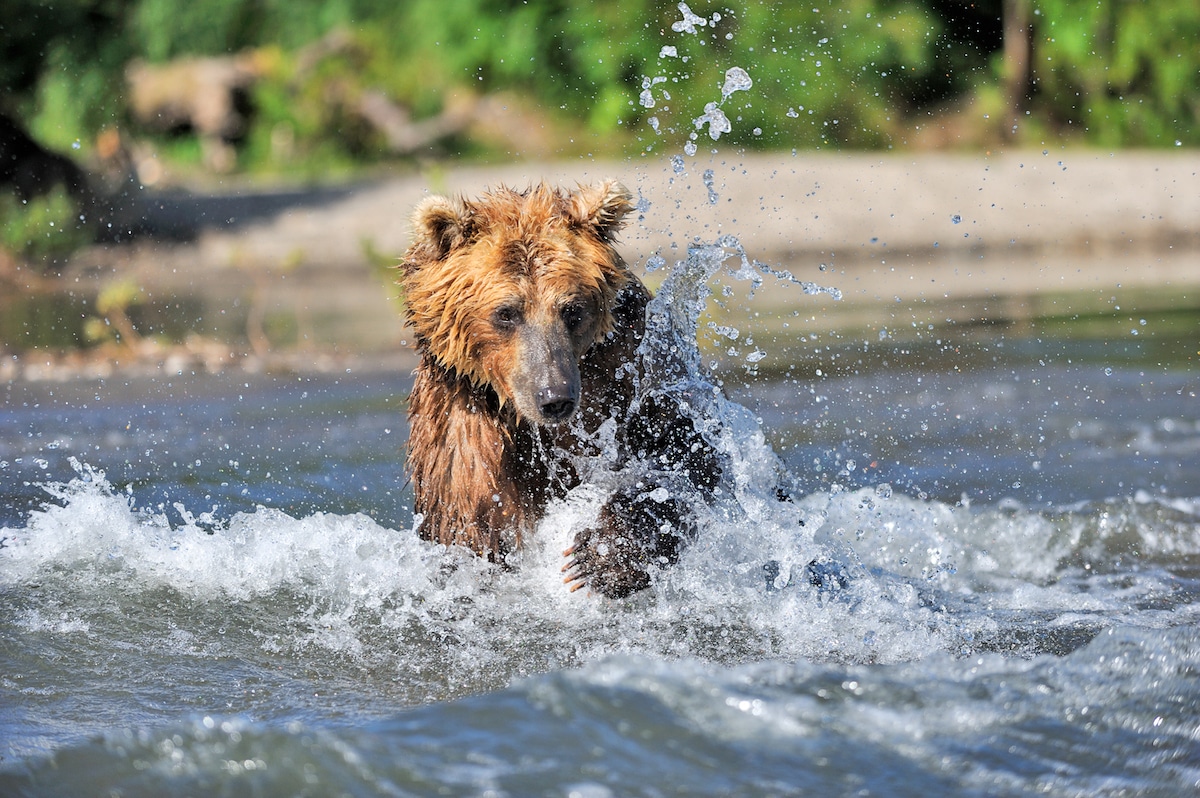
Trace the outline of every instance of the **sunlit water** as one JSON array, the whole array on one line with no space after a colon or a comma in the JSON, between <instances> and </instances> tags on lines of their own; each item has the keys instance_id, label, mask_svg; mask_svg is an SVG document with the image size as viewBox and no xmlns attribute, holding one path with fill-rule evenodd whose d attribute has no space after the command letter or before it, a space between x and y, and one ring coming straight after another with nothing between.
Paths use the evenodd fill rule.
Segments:
<instances>
[{"instance_id":1,"label":"sunlit water","mask_svg":"<svg viewBox=\"0 0 1200 798\"><path fill-rule=\"evenodd\" d=\"M1200 787L1200 378L1189 371L1129 360L1108 364L1079 343L957 336L903 343L778 340L724 372L727 400L694 345L714 271L734 281L746 265L705 249L674 270L652 312L658 342L685 353L677 380L725 456L726 478L716 503L695 502L705 516L698 541L644 593L616 603L564 589L560 554L604 497L586 484L553 510L510 570L417 539L402 473L404 374L228 376L5 386L0 429L0 795L648 795L927 794L1184 795ZM792 483L792 501L778 500L779 480ZM779 291L804 289L765 273Z\"/></svg>"}]
</instances>

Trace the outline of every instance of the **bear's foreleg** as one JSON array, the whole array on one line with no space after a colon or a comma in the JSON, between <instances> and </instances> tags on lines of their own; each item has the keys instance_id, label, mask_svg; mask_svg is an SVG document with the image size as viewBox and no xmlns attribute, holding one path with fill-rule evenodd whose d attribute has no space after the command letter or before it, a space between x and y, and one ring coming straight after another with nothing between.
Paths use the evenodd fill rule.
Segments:
<instances>
[{"instance_id":1,"label":"bear's foreleg","mask_svg":"<svg viewBox=\"0 0 1200 798\"><path fill-rule=\"evenodd\" d=\"M678 398L660 392L645 396L629 420L623 445L627 459L646 469L635 485L620 488L602 508L596 526L578 533L571 548L566 552L565 581L575 590L587 586L608 597L619 598L649 586L651 571L677 563L682 548L695 537L697 523L694 505L710 501L721 476L720 459L710 443L700 434Z\"/></svg>"},{"instance_id":2,"label":"bear's foreleg","mask_svg":"<svg viewBox=\"0 0 1200 798\"><path fill-rule=\"evenodd\" d=\"M677 562L683 544L694 535L695 522L682 501L672 496L661 498L658 491L640 485L618 491L602 508L596 526L580 532L571 547L564 554L569 558L563 570L567 575L564 580L573 591L587 586L610 598L621 598L649 586L651 569L667 567Z\"/></svg>"}]
</instances>

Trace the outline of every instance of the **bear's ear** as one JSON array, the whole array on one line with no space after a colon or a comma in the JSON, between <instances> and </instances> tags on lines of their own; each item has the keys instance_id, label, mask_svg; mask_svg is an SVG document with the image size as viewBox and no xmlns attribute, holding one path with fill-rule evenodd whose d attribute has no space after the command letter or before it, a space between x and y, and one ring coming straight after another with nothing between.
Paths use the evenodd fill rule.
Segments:
<instances>
[{"instance_id":1,"label":"bear's ear","mask_svg":"<svg viewBox=\"0 0 1200 798\"><path fill-rule=\"evenodd\" d=\"M443 260L452 249L465 243L470 239L473 227L473 216L469 208L460 200L454 200L439 196L431 196L420 202L413 213L413 249L422 248L432 260Z\"/></svg>"},{"instance_id":2,"label":"bear's ear","mask_svg":"<svg viewBox=\"0 0 1200 798\"><path fill-rule=\"evenodd\" d=\"M601 240L610 241L622 225L624 217L634 209L631 192L619 182L611 179L589 186L580 185L577 191L570 196L570 215L574 223L580 226L591 228Z\"/></svg>"}]
</instances>

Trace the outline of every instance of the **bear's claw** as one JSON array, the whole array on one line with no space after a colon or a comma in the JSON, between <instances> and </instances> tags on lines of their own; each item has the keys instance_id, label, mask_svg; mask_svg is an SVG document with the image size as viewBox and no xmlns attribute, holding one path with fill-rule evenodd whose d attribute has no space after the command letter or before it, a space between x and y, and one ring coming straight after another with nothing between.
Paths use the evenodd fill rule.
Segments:
<instances>
[{"instance_id":1,"label":"bear's claw","mask_svg":"<svg viewBox=\"0 0 1200 798\"><path fill-rule=\"evenodd\" d=\"M569 558L562 570L565 574L564 583L570 585L571 592L587 587L609 598L622 598L650 586L650 577L648 571L651 565L649 554L644 547L627 536L608 534L592 529L580 533L574 545L563 554Z\"/></svg>"},{"instance_id":2,"label":"bear's claw","mask_svg":"<svg viewBox=\"0 0 1200 798\"><path fill-rule=\"evenodd\" d=\"M570 586L570 592L574 592L582 588L587 587L586 573L583 569L577 570L581 565L581 561L574 556L576 552L576 546L573 545L563 552L563 556L569 558L566 564L562 567L561 572L567 575L563 577L563 583Z\"/></svg>"},{"instance_id":3,"label":"bear's claw","mask_svg":"<svg viewBox=\"0 0 1200 798\"><path fill-rule=\"evenodd\" d=\"M651 581L651 571L677 562L681 545L681 535L689 535L691 524L680 500L669 498L661 502L648 498L649 494L638 487L617 492L602 509L596 527L581 531L563 555L569 559L562 570L572 592L585 586L609 598L621 598L648 587Z\"/></svg>"}]
</instances>

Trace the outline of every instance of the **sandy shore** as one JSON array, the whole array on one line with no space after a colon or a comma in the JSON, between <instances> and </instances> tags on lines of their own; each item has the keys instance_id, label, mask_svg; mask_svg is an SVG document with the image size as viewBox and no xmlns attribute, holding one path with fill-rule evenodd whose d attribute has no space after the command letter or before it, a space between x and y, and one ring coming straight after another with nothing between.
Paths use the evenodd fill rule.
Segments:
<instances>
[{"instance_id":1,"label":"sandy shore","mask_svg":"<svg viewBox=\"0 0 1200 798\"><path fill-rule=\"evenodd\" d=\"M1200 307L1200 151L1107 154L1085 151L1031 151L996 155L734 154L672 162L664 158L612 162L524 163L493 167L459 167L329 189L201 196L182 193L145 194L136 213L152 233L129 244L96 248L75 259L63 280L84 292L114 281L133 281L147 303L188 305L218 337L242 324L247 313L292 318L290 336L340 352L393 351L405 340L384 268L408 246L410 209L429 192L475 194L492 185L524 186L539 179L564 185L616 176L639 197L641 211L624 233L622 249L631 263L641 267L656 253L670 261L682 258L689 243L736 235L749 256L841 293L841 299L794 290L771 291L756 301L762 314L799 308L807 325L822 329L870 327L874 323L965 321L1095 311L1125 300L1146 307Z\"/></svg>"}]
</instances>

